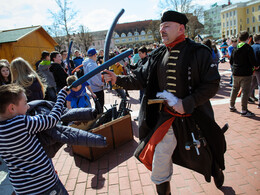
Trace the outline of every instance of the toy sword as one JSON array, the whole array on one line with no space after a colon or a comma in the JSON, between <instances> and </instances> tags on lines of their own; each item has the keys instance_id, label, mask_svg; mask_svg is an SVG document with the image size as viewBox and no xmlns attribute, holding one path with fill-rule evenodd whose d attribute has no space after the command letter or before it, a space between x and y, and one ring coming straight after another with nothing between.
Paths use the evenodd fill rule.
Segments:
<instances>
[{"instance_id":1,"label":"toy sword","mask_svg":"<svg viewBox=\"0 0 260 195\"><path fill-rule=\"evenodd\" d=\"M133 52L133 50L131 49L129 49L124 52L112 58L96 68L80 78L72 83L68 88L69 89L73 88L71 87L76 87L81 84L88 80L97 74L105 69L107 69L114 64L118 62L128 56L132 54Z\"/></svg>"},{"instance_id":2,"label":"toy sword","mask_svg":"<svg viewBox=\"0 0 260 195\"><path fill-rule=\"evenodd\" d=\"M70 63L69 59L71 54L71 50L73 42L74 41L71 41L69 46L67 59L66 60L68 66L69 74L70 76L71 74L71 70Z\"/></svg>"},{"instance_id":3,"label":"toy sword","mask_svg":"<svg viewBox=\"0 0 260 195\"><path fill-rule=\"evenodd\" d=\"M103 62L106 62L109 58L109 52L110 44L113 33L114 30L117 23L119 19L122 15L124 13L124 9L122 9L118 14L114 20L108 32L107 33L105 41L104 50L104 57ZM109 83L109 88L112 89L112 84L110 80Z\"/></svg>"}]
</instances>

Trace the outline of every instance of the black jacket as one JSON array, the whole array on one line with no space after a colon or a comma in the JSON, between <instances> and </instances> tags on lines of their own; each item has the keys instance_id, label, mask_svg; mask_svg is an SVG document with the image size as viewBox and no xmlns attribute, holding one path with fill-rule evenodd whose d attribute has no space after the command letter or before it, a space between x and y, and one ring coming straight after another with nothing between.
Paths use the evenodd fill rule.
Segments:
<instances>
[{"instance_id":1,"label":"black jacket","mask_svg":"<svg viewBox=\"0 0 260 195\"><path fill-rule=\"evenodd\" d=\"M232 74L235 76L251 76L253 73L253 68L254 66L258 66L256 60L254 52L252 48L249 44L245 44L240 48L234 48L231 55L230 62L230 63L232 67Z\"/></svg>"},{"instance_id":2,"label":"black jacket","mask_svg":"<svg viewBox=\"0 0 260 195\"><path fill-rule=\"evenodd\" d=\"M190 64L192 68L192 78L191 82L193 90L192 94L188 94L184 97L178 97L182 98L184 109L186 113L192 113L195 108L201 110L212 118L214 118L212 108L209 100L218 92L220 76L217 69L217 66L212 65L212 60L211 51L205 46L201 44L198 44L186 38L186 44L185 49L189 49L188 53L184 56L182 64ZM117 80L116 84L126 89L139 89L146 88L146 92L142 101L139 116L139 138L143 139L156 124L158 119L159 109L159 105L157 104L148 105L147 103L148 99L156 99L156 92L160 92L158 81L161 77L157 75L158 66L160 66L162 59L166 52L167 47L163 46L156 50L150 55L146 64L137 68L132 75L126 76L117 76ZM180 83L186 82L187 77L178 78Z\"/></svg>"},{"instance_id":3,"label":"black jacket","mask_svg":"<svg viewBox=\"0 0 260 195\"><path fill-rule=\"evenodd\" d=\"M66 80L66 79L68 76L68 75L62 67L61 64L55 63L51 63L51 66L49 70L52 72L56 83L57 89L58 90L59 90L67 85Z\"/></svg>"},{"instance_id":4,"label":"black jacket","mask_svg":"<svg viewBox=\"0 0 260 195\"><path fill-rule=\"evenodd\" d=\"M213 62L210 50L205 46L186 39L186 41L175 46L174 50L180 49L179 59L177 61L177 82L180 92L177 97L183 99L183 106L186 113L197 115L193 119L187 118L186 122L193 128L193 120L198 124L208 124L208 128L203 127L203 130L209 131L204 134L211 143L206 147L201 149L201 158L194 152L186 151L184 145L190 138L189 127L185 128L182 124L182 120L178 118L173 123L178 144L173 156L173 162L180 165L194 170L204 175L207 181L210 181L211 171L214 163L217 162L218 166L224 169L224 153L226 149L225 141L223 133L214 120L214 114L209 99L213 97L218 91L220 78L217 67ZM164 75L158 75L164 57L168 51L166 47L163 46L152 52L146 64L133 71L133 74L128 76L118 76L116 84L127 89L136 89L147 88L142 100L139 115L139 132L140 146L143 140L148 139L158 126L164 122L167 118L171 117L160 110L160 104L154 104L148 105L147 100L156 98L156 93L161 91L158 83L162 81ZM188 68L191 67L191 81L188 83ZM189 85L191 85L191 93L189 93Z\"/></svg>"}]
</instances>

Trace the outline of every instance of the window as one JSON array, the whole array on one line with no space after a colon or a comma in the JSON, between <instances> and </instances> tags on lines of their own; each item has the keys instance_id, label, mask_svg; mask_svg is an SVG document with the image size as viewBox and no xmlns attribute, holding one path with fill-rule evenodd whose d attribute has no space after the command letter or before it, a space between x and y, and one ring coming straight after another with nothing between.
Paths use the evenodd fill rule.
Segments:
<instances>
[{"instance_id":1,"label":"window","mask_svg":"<svg viewBox=\"0 0 260 195\"><path fill-rule=\"evenodd\" d=\"M232 10L230 13L230 16L232 16Z\"/></svg>"},{"instance_id":2,"label":"window","mask_svg":"<svg viewBox=\"0 0 260 195\"><path fill-rule=\"evenodd\" d=\"M250 30L251 29L247 28L247 32L250 32Z\"/></svg>"},{"instance_id":3,"label":"window","mask_svg":"<svg viewBox=\"0 0 260 195\"><path fill-rule=\"evenodd\" d=\"M229 26L229 22L227 20L226 24L227 28Z\"/></svg>"},{"instance_id":4,"label":"window","mask_svg":"<svg viewBox=\"0 0 260 195\"><path fill-rule=\"evenodd\" d=\"M236 24L236 20L234 20L234 27Z\"/></svg>"},{"instance_id":5,"label":"window","mask_svg":"<svg viewBox=\"0 0 260 195\"><path fill-rule=\"evenodd\" d=\"M256 11L255 10L254 6L253 8L252 6L252 12Z\"/></svg>"},{"instance_id":6,"label":"window","mask_svg":"<svg viewBox=\"0 0 260 195\"><path fill-rule=\"evenodd\" d=\"M223 23L223 27L225 27L225 23Z\"/></svg>"},{"instance_id":7,"label":"window","mask_svg":"<svg viewBox=\"0 0 260 195\"><path fill-rule=\"evenodd\" d=\"M258 11L260 11L260 4L258 7Z\"/></svg>"},{"instance_id":8,"label":"window","mask_svg":"<svg viewBox=\"0 0 260 195\"><path fill-rule=\"evenodd\" d=\"M141 35L145 35L146 34L144 30L142 32L141 30Z\"/></svg>"},{"instance_id":9,"label":"window","mask_svg":"<svg viewBox=\"0 0 260 195\"><path fill-rule=\"evenodd\" d=\"M228 13L226 13L226 18L228 18Z\"/></svg>"},{"instance_id":10,"label":"window","mask_svg":"<svg viewBox=\"0 0 260 195\"><path fill-rule=\"evenodd\" d=\"M137 32L135 32L134 35L137 36L140 34Z\"/></svg>"},{"instance_id":11,"label":"window","mask_svg":"<svg viewBox=\"0 0 260 195\"><path fill-rule=\"evenodd\" d=\"M230 30L230 34L232 37L232 30Z\"/></svg>"},{"instance_id":12,"label":"window","mask_svg":"<svg viewBox=\"0 0 260 195\"><path fill-rule=\"evenodd\" d=\"M230 21L230 26L232 26L232 21Z\"/></svg>"},{"instance_id":13,"label":"window","mask_svg":"<svg viewBox=\"0 0 260 195\"><path fill-rule=\"evenodd\" d=\"M224 20L225 16L223 13L223 18Z\"/></svg>"},{"instance_id":14,"label":"window","mask_svg":"<svg viewBox=\"0 0 260 195\"><path fill-rule=\"evenodd\" d=\"M252 20L253 24L255 21L255 17L253 15Z\"/></svg>"},{"instance_id":15,"label":"window","mask_svg":"<svg viewBox=\"0 0 260 195\"><path fill-rule=\"evenodd\" d=\"M253 33L255 33L255 27L253 27Z\"/></svg>"},{"instance_id":16,"label":"window","mask_svg":"<svg viewBox=\"0 0 260 195\"><path fill-rule=\"evenodd\" d=\"M258 15L258 21L260 21L260 15Z\"/></svg>"},{"instance_id":17,"label":"window","mask_svg":"<svg viewBox=\"0 0 260 195\"><path fill-rule=\"evenodd\" d=\"M126 35L127 34L123 33L122 32L121 37L126 37Z\"/></svg>"},{"instance_id":18,"label":"window","mask_svg":"<svg viewBox=\"0 0 260 195\"><path fill-rule=\"evenodd\" d=\"M128 37L132 36L132 33L130 31L127 35Z\"/></svg>"},{"instance_id":19,"label":"window","mask_svg":"<svg viewBox=\"0 0 260 195\"><path fill-rule=\"evenodd\" d=\"M150 30L149 29L148 34L152 34L152 31Z\"/></svg>"},{"instance_id":20,"label":"window","mask_svg":"<svg viewBox=\"0 0 260 195\"><path fill-rule=\"evenodd\" d=\"M100 42L98 42L98 45L100 45Z\"/></svg>"},{"instance_id":21,"label":"window","mask_svg":"<svg viewBox=\"0 0 260 195\"><path fill-rule=\"evenodd\" d=\"M139 39L139 37L135 37L135 41L138 41Z\"/></svg>"},{"instance_id":22,"label":"window","mask_svg":"<svg viewBox=\"0 0 260 195\"><path fill-rule=\"evenodd\" d=\"M234 29L234 34L236 37L236 29Z\"/></svg>"},{"instance_id":23,"label":"window","mask_svg":"<svg viewBox=\"0 0 260 195\"><path fill-rule=\"evenodd\" d=\"M229 31L227 31L227 36L229 36Z\"/></svg>"},{"instance_id":24,"label":"window","mask_svg":"<svg viewBox=\"0 0 260 195\"><path fill-rule=\"evenodd\" d=\"M249 9L247 7L246 12L248 15L249 13Z\"/></svg>"},{"instance_id":25,"label":"window","mask_svg":"<svg viewBox=\"0 0 260 195\"><path fill-rule=\"evenodd\" d=\"M249 24L249 18L247 18L247 24Z\"/></svg>"},{"instance_id":26,"label":"window","mask_svg":"<svg viewBox=\"0 0 260 195\"><path fill-rule=\"evenodd\" d=\"M119 35L116 33L114 37L117 38L119 38Z\"/></svg>"},{"instance_id":27,"label":"window","mask_svg":"<svg viewBox=\"0 0 260 195\"><path fill-rule=\"evenodd\" d=\"M260 26L258 26L258 32L260 32Z\"/></svg>"},{"instance_id":28,"label":"window","mask_svg":"<svg viewBox=\"0 0 260 195\"><path fill-rule=\"evenodd\" d=\"M120 40L118 39L114 41L116 42L114 43L120 43Z\"/></svg>"},{"instance_id":29,"label":"window","mask_svg":"<svg viewBox=\"0 0 260 195\"><path fill-rule=\"evenodd\" d=\"M131 42L132 40L132 38L128 38L128 41Z\"/></svg>"},{"instance_id":30,"label":"window","mask_svg":"<svg viewBox=\"0 0 260 195\"><path fill-rule=\"evenodd\" d=\"M144 36L142 36L142 40L145 40L147 38Z\"/></svg>"},{"instance_id":31,"label":"window","mask_svg":"<svg viewBox=\"0 0 260 195\"><path fill-rule=\"evenodd\" d=\"M235 16L236 15L236 11L237 10L233 11L233 15Z\"/></svg>"},{"instance_id":32,"label":"window","mask_svg":"<svg viewBox=\"0 0 260 195\"><path fill-rule=\"evenodd\" d=\"M153 39L153 37L154 36L150 35L149 34L148 39Z\"/></svg>"},{"instance_id":33,"label":"window","mask_svg":"<svg viewBox=\"0 0 260 195\"><path fill-rule=\"evenodd\" d=\"M95 43L93 41L93 46L95 46Z\"/></svg>"},{"instance_id":34,"label":"window","mask_svg":"<svg viewBox=\"0 0 260 195\"><path fill-rule=\"evenodd\" d=\"M122 42L126 42L126 39L122 39Z\"/></svg>"}]
</instances>

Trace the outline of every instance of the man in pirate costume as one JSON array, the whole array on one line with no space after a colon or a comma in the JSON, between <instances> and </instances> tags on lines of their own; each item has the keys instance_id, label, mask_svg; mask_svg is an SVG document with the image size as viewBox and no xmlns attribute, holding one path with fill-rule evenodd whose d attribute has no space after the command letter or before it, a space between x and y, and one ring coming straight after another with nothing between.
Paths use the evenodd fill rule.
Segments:
<instances>
[{"instance_id":1,"label":"man in pirate costume","mask_svg":"<svg viewBox=\"0 0 260 195\"><path fill-rule=\"evenodd\" d=\"M129 90L147 88L142 101L139 116L139 136L140 142L135 152L135 156L152 172L151 179L156 185L157 193L161 195L164 194L170 194L170 182L173 171L172 163L194 170L204 175L206 181L210 182L212 176L217 187L219 188L223 185L224 177L222 170L225 170L224 161L224 154L226 147L224 133L215 122L213 111L209 99L215 95L219 87L220 76L218 72L217 67L213 64L210 49L203 45L196 43L185 37L185 28L188 21L186 15L175 11L165 11L161 17L160 32L164 45L151 53L146 64L137 68L131 75L125 76L117 76L111 72L106 71L105 80ZM156 94L165 90L177 99L177 103L170 105L171 98L164 101L164 104L150 104L149 101L156 98Z\"/></svg>"}]
</instances>

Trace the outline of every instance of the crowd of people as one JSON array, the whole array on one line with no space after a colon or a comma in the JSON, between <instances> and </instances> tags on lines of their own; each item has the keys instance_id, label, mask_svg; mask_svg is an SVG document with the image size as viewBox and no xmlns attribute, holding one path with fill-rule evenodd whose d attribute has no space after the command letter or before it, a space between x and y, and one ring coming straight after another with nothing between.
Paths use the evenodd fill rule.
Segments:
<instances>
[{"instance_id":1,"label":"crowd of people","mask_svg":"<svg viewBox=\"0 0 260 195\"><path fill-rule=\"evenodd\" d=\"M232 88L230 96L230 112L236 112L235 103L237 97L241 95L241 116L251 117L256 115L247 109L248 103L253 103L257 102L257 108L260 109L260 102L259 98L260 94L258 94L258 98L255 97L255 90L257 86L260 92L260 71L259 67L260 63L260 34L255 34L251 37L247 31L241 31L238 35L238 37L232 37L231 39L227 39L223 38L222 43L219 48L221 52L215 48L215 44L212 44L212 41L209 39L204 40L203 44L207 45L212 50L212 54L213 62L217 65L226 61L226 59L229 61L231 69L232 74L230 80L230 85Z\"/></svg>"},{"instance_id":2,"label":"crowd of people","mask_svg":"<svg viewBox=\"0 0 260 195\"><path fill-rule=\"evenodd\" d=\"M109 70L105 70L105 74L98 73L87 81L69 90L64 90L78 79L96 68L104 62L104 51L91 48L86 52L86 58L78 50L74 50L74 56L73 60L68 60L68 54L67 50L49 52L43 51L40 60L35 64L35 69L24 59L20 57L15 59L10 63L6 60L0 60L0 79L1 83L0 92L0 128L6 130L9 137L14 130L26 134L26 128L29 132L24 138L30 141L29 145L17 135L16 136L23 146L19 150L21 154L16 160L21 169L17 170L16 163L12 162L12 156L1 154L8 165L11 181L17 194L41 192L45 194L58 189L63 195L67 193L54 171L53 167L44 153L36 137L30 137L30 130L37 132L49 128L58 122L61 110L64 105L69 108L92 107L90 100L91 96L103 108L105 101L104 89L110 81L119 97L125 100L129 97L127 90L135 89L140 90L139 100L141 104L139 119L139 139L149 141L145 144L150 146L149 153L146 147L139 149L137 157L152 172L151 179L155 183L158 194L170 194L170 183L172 172L172 162L176 162L176 154L184 161L178 161L182 165L200 172L189 163L185 165L185 151L181 147L183 136L183 119L189 124L189 119L193 114L200 115L204 123L215 123L213 111L209 101L218 91L220 78L218 71L218 64L227 58L230 62L232 74L231 82L232 86L229 108L231 112L236 111L235 102L241 88L242 107L241 116L253 117L255 115L247 109L248 101L259 101L258 108L260 108L260 100L252 94L256 86L260 89L260 34L255 34L252 41L246 31L241 31L238 36L231 39L229 44L225 38L219 49L210 39L204 40L202 45L185 37L185 29L188 19L184 14L173 11L167 11L162 15L160 29L163 45L155 48L143 46L139 48L134 48L134 54L111 66ZM28 108L27 102L43 99L56 102L52 112L42 118L22 118ZM215 184L219 189L224 182L223 165L215 160L204 167L210 167L210 173L204 172L205 178L209 175L214 177ZM1 138L0 148L14 153L17 149L9 139L5 140ZM160 95L167 101L161 106L149 105L148 100L157 98L157 92L164 92ZM46 172L36 179L26 172L27 167L33 170L39 166L40 171ZM109 59L120 53L128 48L120 48L120 50L109 52ZM34 152L30 145L35 146L40 151L28 157L25 151ZM21 177L28 177L28 183L19 184ZM219 141L224 143L223 135L219 135ZM33 162L40 157L42 163ZM27 165L23 165L21 159L25 159ZM10 123L20 125L13 127ZM224 151L218 151L221 155ZM165 123L169 125L160 126ZM39 174L32 171L32 174Z\"/></svg>"}]
</instances>

